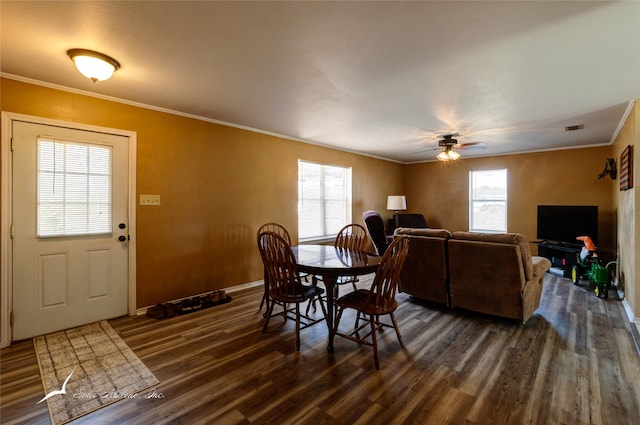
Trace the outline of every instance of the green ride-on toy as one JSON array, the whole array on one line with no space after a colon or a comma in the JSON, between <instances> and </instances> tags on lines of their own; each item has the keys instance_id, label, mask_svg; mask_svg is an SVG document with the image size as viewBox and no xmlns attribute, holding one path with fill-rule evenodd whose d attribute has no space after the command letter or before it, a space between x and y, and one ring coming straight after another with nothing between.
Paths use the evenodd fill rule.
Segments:
<instances>
[{"instance_id":1,"label":"green ride-on toy","mask_svg":"<svg viewBox=\"0 0 640 425\"><path fill-rule=\"evenodd\" d=\"M584 241L584 246L578 255L577 262L572 268L571 279L573 284L578 285L581 279L589 281L594 284L594 291L597 297L602 298L608 298L608 292L610 280L609 270L603 266L598 256L597 249L589 236L580 236L575 239Z\"/></svg>"}]
</instances>

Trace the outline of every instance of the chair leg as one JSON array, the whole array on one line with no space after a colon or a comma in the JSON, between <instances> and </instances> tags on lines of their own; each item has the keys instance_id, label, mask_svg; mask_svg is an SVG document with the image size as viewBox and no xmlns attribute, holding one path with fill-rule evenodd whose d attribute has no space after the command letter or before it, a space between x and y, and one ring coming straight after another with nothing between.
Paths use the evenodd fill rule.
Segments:
<instances>
[{"instance_id":1,"label":"chair leg","mask_svg":"<svg viewBox=\"0 0 640 425\"><path fill-rule=\"evenodd\" d=\"M400 333L399 328L397 322L393 313L390 313L390 316L395 330L398 338L398 340L401 346L404 346L401 334Z\"/></svg>"},{"instance_id":2,"label":"chair leg","mask_svg":"<svg viewBox=\"0 0 640 425\"><path fill-rule=\"evenodd\" d=\"M343 308L336 306L335 316L334 325L334 334L336 334L338 330L339 325L343 312Z\"/></svg>"},{"instance_id":3,"label":"chair leg","mask_svg":"<svg viewBox=\"0 0 640 425\"><path fill-rule=\"evenodd\" d=\"M296 308L295 306L296 312L296 323L295 327L296 337L296 351L300 351L300 304L296 302Z\"/></svg>"},{"instance_id":4,"label":"chair leg","mask_svg":"<svg viewBox=\"0 0 640 425\"><path fill-rule=\"evenodd\" d=\"M263 333L265 333L268 327L269 321L271 317L273 310L274 304L276 304L272 302L268 305L268 309L266 313L266 319L265 323L263 327Z\"/></svg>"},{"instance_id":5,"label":"chair leg","mask_svg":"<svg viewBox=\"0 0 640 425\"><path fill-rule=\"evenodd\" d=\"M317 311L316 302L316 298L314 297L315 298L310 298L308 301L305 314L308 316L309 314L310 309L313 305L313 309L314 313Z\"/></svg>"},{"instance_id":6,"label":"chair leg","mask_svg":"<svg viewBox=\"0 0 640 425\"><path fill-rule=\"evenodd\" d=\"M267 316L267 312L271 304L268 294L265 292L263 295L259 308L259 311L262 311L263 305L266 305L266 308L264 314L263 312L263 317L265 317Z\"/></svg>"},{"instance_id":7,"label":"chair leg","mask_svg":"<svg viewBox=\"0 0 640 425\"><path fill-rule=\"evenodd\" d=\"M262 307L266 302L266 309L264 315L263 313L263 317L266 317L266 312L269 308L270 303L269 294L269 287L267 273L267 272L265 267L263 274L263 278L264 290L262 299L260 304L259 311L262 311Z\"/></svg>"},{"instance_id":8,"label":"chair leg","mask_svg":"<svg viewBox=\"0 0 640 425\"><path fill-rule=\"evenodd\" d=\"M374 361L376 370L379 370L379 362L377 345L376 330L376 326L375 319L374 315L370 315L371 334L372 340L372 344L374 355Z\"/></svg>"},{"instance_id":9,"label":"chair leg","mask_svg":"<svg viewBox=\"0 0 640 425\"><path fill-rule=\"evenodd\" d=\"M315 304L316 301L314 296L313 298L309 299L305 314L308 315L309 315L309 311L311 306L313 305L313 308L314 314L317 310L317 308ZM317 280L316 276L312 276L312 286L317 286ZM320 298L320 302L322 301Z\"/></svg>"},{"instance_id":10,"label":"chair leg","mask_svg":"<svg viewBox=\"0 0 640 425\"><path fill-rule=\"evenodd\" d=\"M328 315L327 311L323 303L321 294L320 296L319 294L317 297L324 317L326 321L328 321L327 319Z\"/></svg>"},{"instance_id":11,"label":"chair leg","mask_svg":"<svg viewBox=\"0 0 640 425\"><path fill-rule=\"evenodd\" d=\"M355 335L359 338L360 338L358 331L359 327L360 327L359 323L361 318L361 314L360 311L358 311L356 317L354 328Z\"/></svg>"}]
</instances>

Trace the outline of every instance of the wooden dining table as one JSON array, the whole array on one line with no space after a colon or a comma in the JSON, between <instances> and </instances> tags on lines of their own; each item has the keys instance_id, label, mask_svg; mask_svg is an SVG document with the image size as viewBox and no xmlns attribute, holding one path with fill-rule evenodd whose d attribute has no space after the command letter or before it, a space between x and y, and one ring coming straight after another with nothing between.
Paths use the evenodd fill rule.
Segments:
<instances>
[{"instance_id":1,"label":"wooden dining table","mask_svg":"<svg viewBox=\"0 0 640 425\"><path fill-rule=\"evenodd\" d=\"M338 278L342 276L354 276L363 275L375 272L382 258L369 252L338 248L328 245L303 244L292 247L297 263L300 272L321 276L326 289L327 305L327 316L326 320L329 333L329 340L327 349L331 354L333 351L334 329L334 291Z\"/></svg>"}]
</instances>

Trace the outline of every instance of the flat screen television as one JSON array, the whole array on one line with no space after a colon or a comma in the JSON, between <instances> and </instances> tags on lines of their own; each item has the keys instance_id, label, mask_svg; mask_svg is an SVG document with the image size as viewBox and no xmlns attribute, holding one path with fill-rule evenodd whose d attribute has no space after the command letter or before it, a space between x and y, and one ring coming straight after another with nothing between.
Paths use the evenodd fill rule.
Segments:
<instances>
[{"instance_id":1,"label":"flat screen television","mask_svg":"<svg viewBox=\"0 0 640 425\"><path fill-rule=\"evenodd\" d=\"M582 245L581 241L575 239L579 236L589 236L597 247L598 233L598 206L592 206L543 205L539 204L537 214L537 238L544 241Z\"/></svg>"}]
</instances>

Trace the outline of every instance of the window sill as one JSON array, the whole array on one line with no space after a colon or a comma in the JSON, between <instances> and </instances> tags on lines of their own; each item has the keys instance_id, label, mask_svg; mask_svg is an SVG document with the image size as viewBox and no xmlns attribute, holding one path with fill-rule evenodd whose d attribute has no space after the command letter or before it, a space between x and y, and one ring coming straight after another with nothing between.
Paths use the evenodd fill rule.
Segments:
<instances>
[{"instance_id":1,"label":"window sill","mask_svg":"<svg viewBox=\"0 0 640 425\"><path fill-rule=\"evenodd\" d=\"M328 236L316 237L299 239L298 243L301 245L310 244L323 244L332 243L335 241L336 235L332 235L334 236Z\"/></svg>"},{"instance_id":2,"label":"window sill","mask_svg":"<svg viewBox=\"0 0 640 425\"><path fill-rule=\"evenodd\" d=\"M470 228L469 233L476 233L495 234L506 234L507 232L508 231L498 230L491 230L475 229L471 229Z\"/></svg>"}]
</instances>

